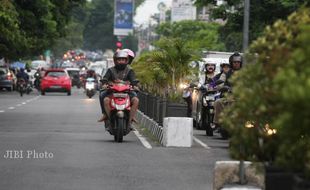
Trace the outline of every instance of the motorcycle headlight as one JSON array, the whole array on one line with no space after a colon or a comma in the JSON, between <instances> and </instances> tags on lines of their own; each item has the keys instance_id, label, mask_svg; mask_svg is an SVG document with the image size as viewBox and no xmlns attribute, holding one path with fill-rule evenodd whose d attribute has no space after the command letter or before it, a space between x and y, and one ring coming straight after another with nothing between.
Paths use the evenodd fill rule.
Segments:
<instances>
[{"instance_id":1,"label":"motorcycle headlight","mask_svg":"<svg viewBox=\"0 0 310 190\"><path fill-rule=\"evenodd\" d=\"M121 105L116 105L116 109L119 110L124 110L126 106L125 104Z\"/></svg>"},{"instance_id":2,"label":"motorcycle headlight","mask_svg":"<svg viewBox=\"0 0 310 190\"><path fill-rule=\"evenodd\" d=\"M86 83L86 89L94 89L94 83Z\"/></svg>"}]
</instances>

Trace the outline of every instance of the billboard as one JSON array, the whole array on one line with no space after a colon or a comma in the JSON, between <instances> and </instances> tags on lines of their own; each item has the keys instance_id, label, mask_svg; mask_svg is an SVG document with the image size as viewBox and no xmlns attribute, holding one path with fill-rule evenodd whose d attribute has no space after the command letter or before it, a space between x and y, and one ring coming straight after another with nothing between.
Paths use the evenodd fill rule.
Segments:
<instances>
[{"instance_id":1,"label":"billboard","mask_svg":"<svg viewBox=\"0 0 310 190\"><path fill-rule=\"evenodd\" d=\"M175 22L185 20L196 20L196 8L193 3L192 0L174 0L172 1L171 16L171 22Z\"/></svg>"},{"instance_id":2,"label":"billboard","mask_svg":"<svg viewBox=\"0 0 310 190\"><path fill-rule=\"evenodd\" d=\"M115 0L114 19L114 35L121 36L127 36L128 34L133 32L133 18L134 4L134 0Z\"/></svg>"}]
</instances>

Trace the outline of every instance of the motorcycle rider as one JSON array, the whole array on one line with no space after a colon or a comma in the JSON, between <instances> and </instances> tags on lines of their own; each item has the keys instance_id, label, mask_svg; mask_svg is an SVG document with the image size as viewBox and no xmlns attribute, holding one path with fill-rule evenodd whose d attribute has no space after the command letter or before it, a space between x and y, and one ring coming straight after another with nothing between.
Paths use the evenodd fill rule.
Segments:
<instances>
[{"instance_id":1,"label":"motorcycle rider","mask_svg":"<svg viewBox=\"0 0 310 190\"><path fill-rule=\"evenodd\" d=\"M120 50L115 53L113 58L114 60L115 66L108 69L105 75L102 80L103 84L102 88L104 89L104 90L100 92L100 97L99 95L102 112L102 117L97 121L100 122L105 121L110 115L110 102L109 93L107 90L106 91L108 82L118 81L117 80L129 81L131 85L133 85L136 89L137 91L137 87L135 87L136 83L135 73L132 69L128 64L129 58L128 59L128 54L125 50ZM131 101L131 108L129 121L132 122L137 122L135 118L136 113L138 108L139 100L136 93L132 90L129 94Z\"/></svg>"},{"instance_id":2,"label":"motorcycle rider","mask_svg":"<svg viewBox=\"0 0 310 190\"><path fill-rule=\"evenodd\" d=\"M20 68L19 72L17 73L16 77L18 80L23 79L26 83L27 85L29 81L29 75L25 72L24 68Z\"/></svg>"},{"instance_id":3,"label":"motorcycle rider","mask_svg":"<svg viewBox=\"0 0 310 190\"><path fill-rule=\"evenodd\" d=\"M42 76L41 77L41 72L40 68L38 68L34 75L35 78L34 85L38 90L40 87L40 83Z\"/></svg>"},{"instance_id":4,"label":"motorcycle rider","mask_svg":"<svg viewBox=\"0 0 310 190\"><path fill-rule=\"evenodd\" d=\"M243 59L242 58L241 54L237 52L234 53L234 54L229 57L229 67L228 64L223 64L222 68L223 70L217 82L218 84L218 89L223 92L227 91L231 91L231 85L229 81L229 80L233 74L242 68ZM227 98L223 97L214 102L214 122L217 128L220 126L219 123L219 118L220 114L227 105L231 104L234 100L228 100Z\"/></svg>"},{"instance_id":5,"label":"motorcycle rider","mask_svg":"<svg viewBox=\"0 0 310 190\"><path fill-rule=\"evenodd\" d=\"M215 79L216 74L215 76L216 64L214 63L207 63L205 66L205 83L203 84L208 85L207 87L215 88L213 87L215 87L215 83L216 77Z\"/></svg>"}]
</instances>

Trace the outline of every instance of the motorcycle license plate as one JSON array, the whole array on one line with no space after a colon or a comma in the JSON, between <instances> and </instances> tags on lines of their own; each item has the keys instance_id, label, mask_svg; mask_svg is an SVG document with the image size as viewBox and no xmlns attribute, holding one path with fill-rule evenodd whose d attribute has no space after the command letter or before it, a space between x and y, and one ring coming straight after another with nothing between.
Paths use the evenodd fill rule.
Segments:
<instances>
[{"instance_id":1,"label":"motorcycle license plate","mask_svg":"<svg viewBox=\"0 0 310 190\"><path fill-rule=\"evenodd\" d=\"M50 88L54 89L58 89L62 87L60 86L51 86Z\"/></svg>"},{"instance_id":2,"label":"motorcycle license plate","mask_svg":"<svg viewBox=\"0 0 310 190\"><path fill-rule=\"evenodd\" d=\"M126 98L127 96L127 94L125 93L113 93L113 96L117 98Z\"/></svg>"}]
</instances>

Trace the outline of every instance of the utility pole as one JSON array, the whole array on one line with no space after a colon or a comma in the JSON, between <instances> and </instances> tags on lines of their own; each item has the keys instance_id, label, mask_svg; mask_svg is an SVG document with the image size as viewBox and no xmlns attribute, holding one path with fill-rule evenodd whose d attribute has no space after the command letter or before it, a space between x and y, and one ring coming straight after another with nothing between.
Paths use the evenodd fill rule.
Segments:
<instances>
[{"instance_id":1,"label":"utility pole","mask_svg":"<svg viewBox=\"0 0 310 190\"><path fill-rule=\"evenodd\" d=\"M243 53L245 53L248 48L249 40L249 26L250 8L250 0L244 0L244 13L243 32ZM246 183L245 174L244 157L244 147L241 141L240 148L240 154L241 156L239 166L239 172L240 184L244 184ZM243 59L243 64L246 64L246 59Z\"/></svg>"},{"instance_id":2,"label":"utility pole","mask_svg":"<svg viewBox=\"0 0 310 190\"><path fill-rule=\"evenodd\" d=\"M244 13L243 30L243 53L245 53L246 49L247 51L249 40L249 26L250 10L250 0L244 0Z\"/></svg>"}]
</instances>

